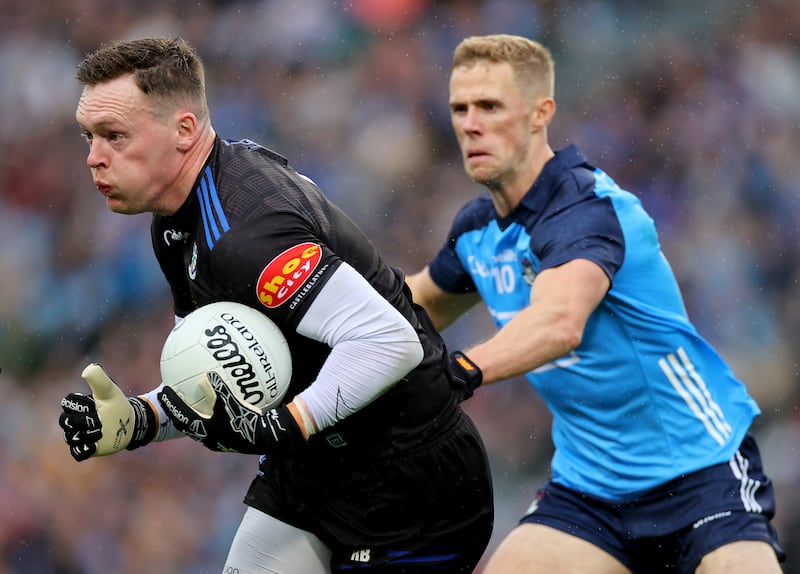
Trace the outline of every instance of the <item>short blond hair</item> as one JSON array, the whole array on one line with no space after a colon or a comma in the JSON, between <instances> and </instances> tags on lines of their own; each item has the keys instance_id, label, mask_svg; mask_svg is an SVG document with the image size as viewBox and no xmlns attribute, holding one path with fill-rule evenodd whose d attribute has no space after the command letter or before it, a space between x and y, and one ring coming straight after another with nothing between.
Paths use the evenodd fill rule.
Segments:
<instances>
[{"instance_id":1,"label":"short blond hair","mask_svg":"<svg viewBox=\"0 0 800 574\"><path fill-rule=\"evenodd\" d=\"M511 66L520 89L527 93L532 97L545 96L553 97L555 80L554 61L549 50L540 43L521 36L503 34L468 37L461 41L454 51L451 70L464 66L468 67L482 61L497 63L508 62Z\"/></svg>"}]
</instances>

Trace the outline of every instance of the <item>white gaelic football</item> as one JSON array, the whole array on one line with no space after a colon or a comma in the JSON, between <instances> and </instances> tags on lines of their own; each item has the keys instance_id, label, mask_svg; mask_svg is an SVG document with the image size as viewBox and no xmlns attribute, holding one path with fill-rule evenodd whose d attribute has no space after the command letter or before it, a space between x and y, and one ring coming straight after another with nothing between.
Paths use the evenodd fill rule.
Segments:
<instances>
[{"instance_id":1,"label":"white gaelic football","mask_svg":"<svg viewBox=\"0 0 800 574\"><path fill-rule=\"evenodd\" d=\"M206 373L213 371L217 373L240 403L256 412L263 413L279 405L287 392L291 377L292 365L288 343L279 328L261 312L242 304L227 301L214 303L201 307L186 316L169 334L162 349L160 368L163 385L172 387L182 399L198 413L208 416L213 412L213 392L209 398L210 387L205 379Z\"/></svg>"}]
</instances>

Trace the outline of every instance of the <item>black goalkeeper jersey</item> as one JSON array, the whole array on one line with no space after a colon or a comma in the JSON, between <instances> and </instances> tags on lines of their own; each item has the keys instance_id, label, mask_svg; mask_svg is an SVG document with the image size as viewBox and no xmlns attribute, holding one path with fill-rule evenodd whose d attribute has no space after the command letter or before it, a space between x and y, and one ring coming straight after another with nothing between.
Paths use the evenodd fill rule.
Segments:
<instances>
[{"instance_id":1,"label":"black goalkeeper jersey","mask_svg":"<svg viewBox=\"0 0 800 574\"><path fill-rule=\"evenodd\" d=\"M426 427L451 401L451 391L442 367L446 354L442 340L421 308L412 303L401 271L388 266L356 224L325 197L313 182L290 167L285 158L249 140L231 142L218 139L185 204L172 216L153 216L152 239L156 256L171 288L176 316L184 316L198 307L220 300L237 301L262 311L281 328L289 343L293 360L293 372L286 403L314 381L331 348L325 344L298 334L295 330L311 304L342 261L348 263L406 318L418 334L425 355L421 364L379 398L352 415L312 437L309 446L324 440L332 444L387 443Z\"/></svg>"}]
</instances>

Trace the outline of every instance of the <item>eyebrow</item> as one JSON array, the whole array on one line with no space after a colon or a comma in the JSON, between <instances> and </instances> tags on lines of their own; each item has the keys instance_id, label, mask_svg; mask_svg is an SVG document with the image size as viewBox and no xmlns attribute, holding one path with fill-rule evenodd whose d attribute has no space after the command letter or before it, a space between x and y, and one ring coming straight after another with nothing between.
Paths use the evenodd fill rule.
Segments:
<instances>
[{"instance_id":1,"label":"eyebrow","mask_svg":"<svg viewBox=\"0 0 800 574\"><path fill-rule=\"evenodd\" d=\"M81 128L87 131L97 131L95 132L104 131L108 131L111 125L112 126L119 122L116 120L102 119L97 122L91 123L91 130L90 130L88 126L79 120L78 123Z\"/></svg>"},{"instance_id":2,"label":"eyebrow","mask_svg":"<svg viewBox=\"0 0 800 574\"><path fill-rule=\"evenodd\" d=\"M476 105L478 106L485 105L490 103L495 104L502 102L502 98L498 97L489 96L485 96L474 100L454 100L449 102L449 107L458 106Z\"/></svg>"}]
</instances>

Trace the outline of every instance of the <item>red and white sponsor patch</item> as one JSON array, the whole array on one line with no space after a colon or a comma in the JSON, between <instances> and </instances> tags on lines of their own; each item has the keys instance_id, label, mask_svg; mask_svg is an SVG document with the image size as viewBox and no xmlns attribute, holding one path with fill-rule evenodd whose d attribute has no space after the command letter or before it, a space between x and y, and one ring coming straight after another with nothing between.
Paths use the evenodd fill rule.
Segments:
<instances>
[{"instance_id":1,"label":"red and white sponsor patch","mask_svg":"<svg viewBox=\"0 0 800 574\"><path fill-rule=\"evenodd\" d=\"M312 275L322 258L322 251L319 245L308 242L297 245L286 250L277 256L262 270L256 285L258 298L265 307L270 308L278 307L292 297L305 283Z\"/></svg>"}]
</instances>

